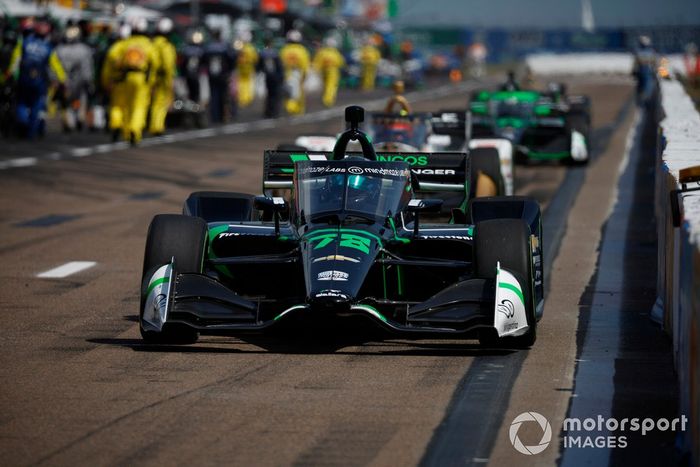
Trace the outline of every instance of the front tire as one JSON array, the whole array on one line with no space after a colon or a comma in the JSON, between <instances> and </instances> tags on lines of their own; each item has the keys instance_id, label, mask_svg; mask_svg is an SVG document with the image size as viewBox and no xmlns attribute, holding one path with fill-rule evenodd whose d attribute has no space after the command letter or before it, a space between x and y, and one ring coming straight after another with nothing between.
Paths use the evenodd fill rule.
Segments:
<instances>
[{"instance_id":1,"label":"front tire","mask_svg":"<svg viewBox=\"0 0 700 467\"><path fill-rule=\"evenodd\" d=\"M145 294L150 278L159 267L170 263L173 257L175 258L175 274L182 273L201 273L203 269L203 263L208 232L206 223L203 219L189 216L180 215L162 214L154 217L149 228L144 256L141 295L141 304L139 314L139 326L142 338L149 343L182 344L195 343L198 338L198 332L191 327L178 323L166 323L160 332L148 331L144 329L142 324L144 307L146 298Z\"/></svg>"},{"instance_id":2,"label":"front tire","mask_svg":"<svg viewBox=\"0 0 700 467\"><path fill-rule=\"evenodd\" d=\"M502 348L529 348L536 342L536 328L537 324L533 296L534 289L532 251L530 240L530 228L522 219L493 219L477 222L474 233L475 255L475 272L477 277L495 280L497 263L500 262L501 267L511 272L522 286L527 320L529 327L528 331L520 336L513 336L499 337L494 329L485 330L479 334L479 341L483 346Z\"/></svg>"}]
</instances>

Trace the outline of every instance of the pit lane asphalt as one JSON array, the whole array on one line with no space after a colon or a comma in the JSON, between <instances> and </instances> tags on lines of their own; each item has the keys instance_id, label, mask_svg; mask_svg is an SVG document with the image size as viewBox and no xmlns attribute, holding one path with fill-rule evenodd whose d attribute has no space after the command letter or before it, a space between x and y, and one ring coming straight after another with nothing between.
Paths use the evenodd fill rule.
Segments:
<instances>
[{"instance_id":1,"label":"pit lane asphalt","mask_svg":"<svg viewBox=\"0 0 700 467\"><path fill-rule=\"evenodd\" d=\"M447 458L455 462L501 465L519 463L525 459L508 444L508 424L525 407L548 414L554 425L565 416L573 384L579 300L591 276L602 224L608 211L627 132L633 120L630 108L631 86L625 83L579 82L571 89L592 95L597 159L587 170L558 167L518 167L518 193L536 197L547 211L551 205L562 240L558 257L551 256L550 290L535 349L523 352L481 350L474 342L385 340L360 343L263 339L248 342L237 339L206 337L191 347L142 346L137 330L138 286L146 230L153 213L178 212L187 193L197 190L260 191L261 150L309 132L333 133L343 126L338 120L140 148L2 171L0 187L0 261L0 310L4 324L0 339L0 408L0 456L9 465L235 464L240 465L394 465L429 463L436 441L462 395L463 417L493 423L491 429L475 423L470 430L449 433L471 458ZM73 260L97 261L97 266L62 280L36 279L35 274ZM417 104L419 111L464 104L465 92ZM483 399L463 391L472 374L493 403L484 411ZM554 445L537 461L554 462L559 453ZM481 450L472 449L481 432L488 434ZM489 384L489 372L511 374ZM580 187L570 180L581 177Z\"/></svg>"}]
</instances>

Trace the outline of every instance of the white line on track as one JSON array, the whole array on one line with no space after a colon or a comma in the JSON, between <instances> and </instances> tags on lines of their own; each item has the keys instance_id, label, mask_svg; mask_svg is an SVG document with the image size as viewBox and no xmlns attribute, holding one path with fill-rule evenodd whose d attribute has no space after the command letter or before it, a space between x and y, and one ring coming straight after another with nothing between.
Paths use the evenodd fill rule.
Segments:
<instances>
[{"instance_id":1,"label":"white line on track","mask_svg":"<svg viewBox=\"0 0 700 467\"><path fill-rule=\"evenodd\" d=\"M40 273L35 277L44 278L63 278L93 267L98 263L91 261L71 261L60 266Z\"/></svg>"},{"instance_id":2,"label":"white line on track","mask_svg":"<svg viewBox=\"0 0 700 467\"><path fill-rule=\"evenodd\" d=\"M25 167L36 165L39 160L35 157L25 157L23 158L19 158L11 159L3 161L0 161L0 169L12 168Z\"/></svg>"}]
</instances>

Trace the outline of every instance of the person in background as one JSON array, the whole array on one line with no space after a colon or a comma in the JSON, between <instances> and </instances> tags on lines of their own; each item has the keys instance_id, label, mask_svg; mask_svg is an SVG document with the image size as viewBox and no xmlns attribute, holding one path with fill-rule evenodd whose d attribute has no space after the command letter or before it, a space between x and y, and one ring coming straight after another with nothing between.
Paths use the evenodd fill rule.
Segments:
<instances>
[{"instance_id":1,"label":"person in background","mask_svg":"<svg viewBox=\"0 0 700 467\"><path fill-rule=\"evenodd\" d=\"M485 64L488 53L485 45L479 40L475 40L469 47L467 52L469 61L469 71L472 78L482 78L485 74Z\"/></svg>"},{"instance_id":2,"label":"person in background","mask_svg":"<svg viewBox=\"0 0 700 467\"><path fill-rule=\"evenodd\" d=\"M210 101L209 105L210 113L210 119L212 123L223 123L225 120L225 110L228 103L228 97L229 81L236 65L236 56L234 50L227 42L223 41L220 30L214 30L212 33L212 41L204 47L203 63L208 77L210 92Z\"/></svg>"},{"instance_id":3,"label":"person in background","mask_svg":"<svg viewBox=\"0 0 700 467\"><path fill-rule=\"evenodd\" d=\"M260 55L260 59L258 63L258 71L263 73L265 78L266 96L264 115L265 118L277 118L279 115L280 104L282 99L282 91L284 83L284 69L279 54L272 46L272 38L266 38L264 42L264 48Z\"/></svg>"},{"instance_id":4,"label":"person in background","mask_svg":"<svg viewBox=\"0 0 700 467\"><path fill-rule=\"evenodd\" d=\"M101 71L101 82L103 90L109 95L109 128L111 132L113 141L118 140L122 132L124 125L126 101L126 97L125 75L121 68L121 62L124 45L131 35L131 26L124 24L119 27L118 34L118 38L109 49L106 55Z\"/></svg>"},{"instance_id":5,"label":"person in background","mask_svg":"<svg viewBox=\"0 0 700 467\"><path fill-rule=\"evenodd\" d=\"M200 75L203 71L203 60L204 50L202 45L204 38L204 34L199 30L195 30L190 32L187 38L187 44L181 49L178 61L179 65L178 68L180 76L184 77L189 100L201 105Z\"/></svg>"},{"instance_id":6,"label":"person in background","mask_svg":"<svg viewBox=\"0 0 700 467\"><path fill-rule=\"evenodd\" d=\"M255 81L256 67L259 60L259 56L254 46L251 44L252 36L250 32L245 31L235 43L240 44L237 61L238 87L238 102L241 108L246 107L251 104L255 96Z\"/></svg>"},{"instance_id":7,"label":"person in background","mask_svg":"<svg viewBox=\"0 0 700 467\"><path fill-rule=\"evenodd\" d=\"M643 35L638 38L637 47L635 54L632 74L637 81L637 99L639 104L646 104L651 101L657 86L656 74L658 66L658 59L655 50L653 49L651 39L647 36Z\"/></svg>"},{"instance_id":8,"label":"person in background","mask_svg":"<svg viewBox=\"0 0 700 467\"><path fill-rule=\"evenodd\" d=\"M146 121L152 87L159 64L158 55L150 39L147 35L148 25L146 18L138 18L133 21L132 35L118 43L119 47L116 53L117 76L123 81L123 112L122 137L133 145L137 145L141 140Z\"/></svg>"},{"instance_id":9,"label":"person in background","mask_svg":"<svg viewBox=\"0 0 700 467\"><path fill-rule=\"evenodd\" d=\"M4 84L6 81L6 74L9 82L14 78L7 73L10 68L12 57L19 40L18 33L13 28L6 26L3 31L0 46L0 84Z\"/></svg>"},{"instance_id":10,"label":"person in background","mask_svg":"<svg viewBox=\"0 0 700 467\"><path fill-rule=\"evenodd\" d=\"M87 44L93 51L93 72L94 76L99 77L109 49L114 40L110 36L110 28L105 25L94 24L89 28L89 34L87 37ZM105 110L109 105L108 94L102 85L101 79L94 79L93 93L89 96L88 111L88 123L90 131L102 130L106 128L107 120Z\"/></svg>"},{"instance_id":11,"label":"person in background","mask_svg":"<svg viewBox=\"0 0 700 467\"><path fill-rule=\"evenodd\" d=\"M45 21L37 21L33 27L33 32L27 32L22 41L17 44L13 53L10 65L5 75L6 80L18 68L16 118L20 130L30 139L43 135L45 128L45 115L47 100L47 95L52 78L51 71L58 83L65 83L66 75L53 46L49 40L51 25Z\"/></svg>"},{"instance_id":12,"label":"person in background","mask_svg":"<svg viewBox=\"0 0 700 467\"><path fill-rule=\"evenodd\" d=\"M313 66L320 74L322 78L324 86L322 101L326 107L330 107L335 104L341 75L341 70L345 65L345 61L343 57L337 49L337 41L333 38L327 38L324 42L324 47L320 48L314 57Z\"/></svg>"},{"instance_id":13,"label":"person in background","mask_svg":"<svg viewBox=\"0 0 700 467\"><path fill-rule=\"evenodd\" d=\"M65 94L63 101L63 113L62 118L64 131L69 132L75 130L81 130L86 121L86 117L88 105L88 96L92 94L94 89L93 49L81 40L82 36L81 29L76 25L71 25L66 28L63 35L63 42L56 47L56 52L67 74L67 78Z\"/></svg>"},{"instance_id":14,"label":"person in background","mask_svg":"<svg viewBox=\"0 0 700 467\"><path fill-rule=\"evenodd\" d=\"M173 24L172 20L166 17L159 20L156 33L153 42L154 47L158 55L158 66L155 70L155 78L153 88L152 102L150 116L149 132L154 135L162 135L165 131L165 123L168 111L173 99L173 90L174 80L176 73L176 63L177 57L175 48L168 38L173 28Z\"/></svg>"},{"instance_id":15,"label":"person in background","mask_svg":"<svg viewBox=\"0 0 700 467\"><path fill-rule=\"evenodd\" d=\"M511 70L507 73L506 82L501 85L500 90L509 92L518 91L521 89L519 85L515 76L515 72Z\"/></svg>"},{"instance_id":16,"label":"person in background","mask_svg":"<svg viewBox=\"0 0 700 467\"><path fill-rule=\"evenodd\" d=\"M11 73L7 73L10 67L12 56L19 40L17 31L9 25L5 25L2 33L2 37L0 45L0 135L7 137L14 132L15 116L14 116L16 95L15 86L16 82L15 77Z\"/></svg>"},{"instance_id":17,"label":"person in background","mask_svg":"<svg viewBox=\"0 0 700 467\"><path fill-rule=\"evenodd\" d=\"M381 58L380 50L374 45L374 39L370 38L360 50L360 56L359 60L361 65L361 89L364 91L370 91L374 89L375 85L378 64Z\"/></svg>"},{"instance_id":18,"label":"person in background","mask_svg":"<svg viewBox=\"0 0 700 467\"><path fill-rule=\"evenodd\" d=\"M280 58L284 68L285 78L285 84L288 94L285 100L285 108L288 114L293 115L302 115L305 111L305 100L304 85L310 64L310 55L306 48L302 45L302 36L300 32L296 30L290 30L286 35L287 42L280 51Z\"/></svg>"}]
</instances>

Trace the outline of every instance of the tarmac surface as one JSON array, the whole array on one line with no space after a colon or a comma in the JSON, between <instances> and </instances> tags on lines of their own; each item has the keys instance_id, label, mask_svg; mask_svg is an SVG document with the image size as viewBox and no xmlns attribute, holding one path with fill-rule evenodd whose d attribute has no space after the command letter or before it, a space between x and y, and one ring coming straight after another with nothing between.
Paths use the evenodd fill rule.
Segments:
<instances>
[{"instance_id":1,"label":"tarmac surface","mask_svg":"<svg viewBox=\"0 0 700 467\"><path fill-rule=\"evenodd\" d=\"M649 162L642 148L651 142L633 102L633 84L627 80L578 79L570 82L570 91L592 96L594 160L586 167L518 166L516 174L516 193L535 197L543 206L547 297L535 347L525 351L485 349L475 341L379 339L372 335L349 341L327 336L247 339L203 336L197 344L179 347L143 345L138 332L139 281L147 227L154 213L178 213L188 193L202 189L260 193L262 151L301 134L338 132L342 127L342 109L313 117L260 123L232 131L155 141L136 148L108 147L79 158L69 154L76 147L95 147L91 141L67 142L60 161L44 157L44 147L27 156L23 144L0 148L0 158L37 157L35 166L0 169L0 317L0 457L6 465L579 465L657 464L673 457L673 433L629 434L627 449L564 449L562 426L566 416L676 417L670 344L647 317L654 300L654 234ZM543 414L552 426L552 442L541 454L529 456L516 452L510 440L511 421L528 410ZM465 105L471 85L429 92L414 107L426 111ZM41 278L38 274L76 260L97 263L65 278ZM543 433L535 423L523 425L517 435L525 445L537 445ZM358 98L345 95L344 103Z\"/></svg>"}]
</instances>

